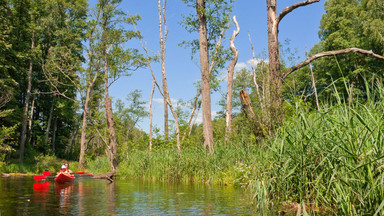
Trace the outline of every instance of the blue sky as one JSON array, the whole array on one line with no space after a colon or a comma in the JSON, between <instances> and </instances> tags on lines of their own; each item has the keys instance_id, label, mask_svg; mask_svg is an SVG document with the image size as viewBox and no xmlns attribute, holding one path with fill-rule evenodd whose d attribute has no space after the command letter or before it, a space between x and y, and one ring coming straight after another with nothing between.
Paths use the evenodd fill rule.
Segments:
<instances>
[{"instance_id":1,"label":"blue sky","mask_svg":"<svg viewBox=\"0 0 384 216\"><path fill-rule=\"evenodd\" d=\"M177 45L184 40L190 40L198 37L197 33L189 33L179 24L182 19L182 14L189 14L193 10L185 5L181 0L168 0L166 12L168 31L167 49L165 60L165 67L167 75L167 79L170 95L173 101L182 100L185 102L190 100L196 95L196 89L194 85L200 79L199 58L191 60L191 50ZM250 66L248 62L252 57L251 47L249 42L248 33L250 33L255 50L256 55L261 53L267 50L267 43L266 4L265 0L258 1L244 0L237 0L234 5L232 16L236 16L240 27L240 32L235 41L235 45L239 51L239 56L237 68ZM290 40L289 48L293 49L297 49L300 60L305 60L306 45L309 49L319 41L318 33L321 17L324 12L324 0L316 3L296 9L285 17L280 24L279 31L279 40L282 44L286 39ZM124 0L120 6L122 10L131 14L139 14L142 18L137 27L141 32L147 44L149 50L158 54L160 49L159 40L158 11L156 0L150 0L130 1ZM121 78L110 87L110 94L113 98L114 103L118 97L126 103L126 97L129 92L138 89L142 91L142 99L148 103L150 95L152 80L149 69L141 69L133 72L132 76ZM156 90L154 97L153 106L153 124L162 131L163 129L163 106L161 96ZM222 96L221 93L214 93L211 98L212 102L212 114L220 110L218 102ZM278 13L280 13L284 8L302 0L278 0ZM161 83L161 69L159 64L152 64L158 82ZM145 118L137 126L148 133L149 119ZM127 46L140 48L137 41L131 41ZM234 25L227 33L227 38L229 38L234 29ZM229 46L229 40L223 42L225 46ZM227 90L223 86L222 93ZM171 112L169 115L172 118Z\"/></svg>"}]
</instances>

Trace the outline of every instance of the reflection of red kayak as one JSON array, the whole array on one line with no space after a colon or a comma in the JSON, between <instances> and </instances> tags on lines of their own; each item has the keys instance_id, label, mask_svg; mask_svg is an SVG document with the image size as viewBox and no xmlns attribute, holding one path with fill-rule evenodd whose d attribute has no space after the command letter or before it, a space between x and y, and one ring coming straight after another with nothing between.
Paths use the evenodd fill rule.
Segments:
<instances>
[{"instance_id":1,"label":"reflection of red kayak","mask_svg":"<svg viewBox=\"0 0 384 216\"><path fill-rule=\"evenodd\" d=\"M76 176L73 176L67 175L63 173L59 173L55 178L55 182L60 183L65 183L74 181L75 177Z\"/></svg>"},{"instance_id":2,"label":"reflection of red kayak","mask_svg":"<svg viewBox=\"0 0 384 216\"><path fill-rule=\"evenodd\" d=\"M50 182L46 181L48 182L40 183L34 183L33 188L35 190L40 190L49 191L49 188Z\"/></svg>"}]
</instances>

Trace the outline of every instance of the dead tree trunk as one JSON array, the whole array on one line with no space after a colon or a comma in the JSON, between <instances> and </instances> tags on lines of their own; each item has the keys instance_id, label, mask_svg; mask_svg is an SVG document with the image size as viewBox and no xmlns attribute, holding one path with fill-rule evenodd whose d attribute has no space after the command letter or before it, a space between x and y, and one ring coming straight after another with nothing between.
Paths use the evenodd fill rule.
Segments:
<instances>
[{"instance_id":1,"label":"dead tree trunk","mask_svg":"<svg viewBox=\"0 0 384 216\"><path fill-rule=\"evenodd\" d=\"M189 127L189 131L188 136L190 136L194 125L197 119L199 111L201 107L201 103L199 103L197 109L194 120L193 121L190 125Z\"/></svg>"},{"instance_id":2,"label":"dead tree trunk","mask_svg":"<svg viewBox=\"0 0 384 216\"><path fill-rule=\"evenodd\" d=\"M150 96L149 107L149 151L152 151L152 147L153 131L153 124L152 126L153 122L152 105L153 96L155 88L155 81L153 78L152 83L152 87Z\"/></svg>"},{"instance_id":3,"label":"dead tree trunk","mask_svg":"<svg viewBox=\"0 0 384 216\"><path fill-rule=\"evenodd\" d=\"M165 67L165 56L166 48L167 36L168 32L166 22L165 16L165 12L166 0L163 0L163 7L161 7L161 0L158 0L158 5L159 25L160 47L160 53L161 53L160 57L162 76L163 97L164 105L164 134L167 141L169 135L168 128L168 105L166 101L169 96L168 88L167 83ZM163 31L162 27L164 24L164 33ZM162 16L163 14L163 18L162 20Z\"/></svg>"},{"instance_id":4,"label":"dead tree trunk","mask_svg":"<svg viewBox=\"0 0 384 216\"><path fill-rule=\"evenodd\" d=\"M226 126L225 141L228 141L231 135L232 131L232 98L233 92L232 94L233 81L234 69L237 62L239 53L234 44L235 37L239 34L240 29L238 24L236 20L236 16L234 16L233 19L236 26L236 30L234 30L233 34L230 39L230 47L233 54L233 57L231 62L228 67L228 71L227 92L227 96L226 117Z\"/></svg>"},{"instance_id":5,"label":"dead tree trunk","mask_svg":"<svg viewBox=\"0 0 384 216\"><path fill-rule=\"evenodd\" d=\"M272 134L275 124L281 122L283 114L282 111L282 97L281 93L282 81L280 78L280 62L279 51L278 30L278 26L276 18L276 12L277 4L276 0L267 0L267 15L268 37L269 70L266 82L263 87L266 88L266 94L264 97L266 108L263 112L264 120L265 120L264 124L268 127L268 133Z\"/></svg>"},{"instance_id":6,"label":"dead tree trunk","mask_svg":"<svg viewBox=\"0 0 384 216\"><path fill-rule=\"evenodd\" d=\"M188 128L191 128L192 120L194 116L197 106L198 100L200 96L201 92L201 89L199 89L194 101L194 105L193 105L192 109L188 123ZM182 138L182 140L183 142L186 137L187 131L187 129L186 129ZM198 114L198 111L197 112Z\"/></svg>"},{"instance_id":7,"label":"dead tree trunk","mask_svg":"<svg viewBox=\"0 0 384 216\"><path fill-rule=\"evenodd\" d=\"M264 108L262 111L263 121L263 125L266 129L269 134L272 134L276 126L278 126L283 120L283 111L282 107L283 103L282 90L282 86L283 82L280 65L279 48L278 33L278 29L280 21L289 13L295 9L299 7L307 5L320 1L321 0L307 0L302 2L296 3L291 6L287 7L277 16L277 0L266 0L267 10L268 43L269 67L265 82L263 84L263 92L264 90L263 99L263 104Z\"/></svg>"},{"instance_id":8,"label":"dead tree trunk","mask_svg":"<svg viewBox=\"0 0 384 216\"><path fill-rule=\"evenodd\" d=\"M251 126L256 139L261 137L265 136L264 128L261 121L259 116L254 113L250 100L245 90L240 90L240 96L242 107L242 111L244 112L247 119L247 120Z\"/></svg>"}]
</instances>

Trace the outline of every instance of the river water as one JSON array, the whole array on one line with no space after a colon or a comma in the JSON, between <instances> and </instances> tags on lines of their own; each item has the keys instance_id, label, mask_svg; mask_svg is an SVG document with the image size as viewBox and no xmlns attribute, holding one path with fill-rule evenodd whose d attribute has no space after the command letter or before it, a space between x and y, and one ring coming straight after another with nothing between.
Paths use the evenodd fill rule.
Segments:
<instances>
[{"instance_id":1,"label":"river water","mask_svg":"<svg viewBox=\"0 0 384 216\"><path fill-rule=\"evenodd\" d=\"M231 187L194 184L157 183L146 181L117 180L113 183L103 180L79 178L70 184L56 184L52 179L48 179L44 182L35 182L32 177L8 177L6 178L0 178L0 216L11 215L123 215L262 215L253 208L248 194L242 190Z\"/></svg>"}]
</instances>

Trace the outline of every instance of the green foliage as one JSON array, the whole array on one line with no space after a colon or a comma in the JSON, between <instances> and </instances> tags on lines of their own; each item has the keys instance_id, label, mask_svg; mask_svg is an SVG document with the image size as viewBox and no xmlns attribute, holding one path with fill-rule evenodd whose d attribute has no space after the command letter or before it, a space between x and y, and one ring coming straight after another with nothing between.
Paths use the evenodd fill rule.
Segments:
<instances>
[{"instance_id":1,"label":"green foliage","mask_svg":"<svg viewBox=\"0 0 384 216\"><path fill-rule=\"evenodd\" d=\"M319 34L321 41L311 49L311 55L321 52L355 47L370 50L380 55L384 55L384 50L383 46L384 40L383 36L384 22L384 12L383 14L384 5L382 1L372 0L359 1L355 0L342 1L336 0L330 0L325 2L325 9L326 13L322 16ZM325 99L333 92L327 86L334 82L340 95L347 95L347 89L344 85L344 80L347 80L347 84L354 89L352 97L354 98L358 97L364 100L366 96L364 78L371 82L375 82L378 75L383 74L384 62L375 58L357 55L351 52L350 54L340 55L333 57L327 57L316 60L313 64L315 77L321 101ZM305 90L302 86L300 90L310 93L313 89L310 84L310 77L307 76ZM308 70L300 72L308 74Z\"/></svg>"},{"instance_id":2,"label":"green foliage","mask_svg":"<svg viewBox=\"0 0 384 216\"><path fill-rule=\"evenodd\" d=\"M55 156L49 155L43 155L41 154L34 157L35 162L34 167L34 173L41 173L44 171L48 171L52 173L58 172L60 168L64 163L65 162L58 160Z\"/></svg>"},{"instance_id":3,"label":"green foliage","mask_svg":"<svg viewBox=\"0 0 384 216\"><path fill-rule=\"evenodd\" d=\"M5 127L3 124L0 129L0 162L5 160L6 156L6 155L10 155L11 151L12 152L16 150L11 146L15 146L16 142L17 141L13 140L13 137L16 131L18 125L15 125L11 127ZM1 115L1 111L0 113Z\"/></svg>"}]
</instances>

